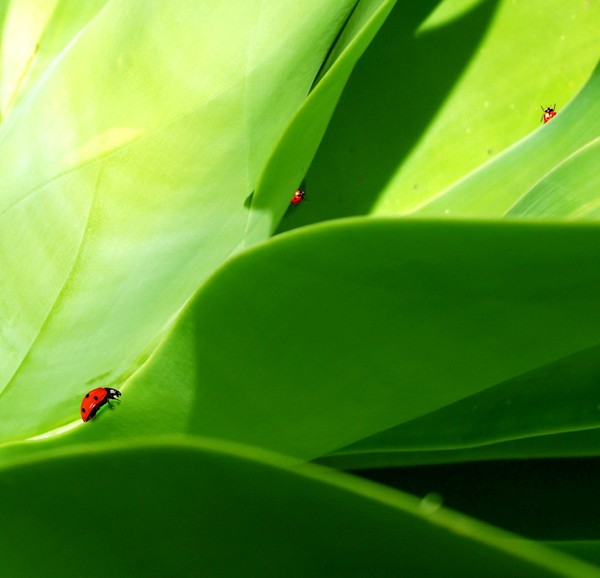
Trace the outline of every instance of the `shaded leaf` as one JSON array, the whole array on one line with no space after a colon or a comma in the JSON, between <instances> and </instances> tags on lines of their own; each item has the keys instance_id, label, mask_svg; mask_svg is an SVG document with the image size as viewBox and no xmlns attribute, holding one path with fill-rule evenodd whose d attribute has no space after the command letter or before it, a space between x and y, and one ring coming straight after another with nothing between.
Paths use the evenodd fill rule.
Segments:
<instances>
[{"instance_id":1,"label":"shaded leaf","mask_svg":"<svg viewBox=\"0 0 600 578\"><path fill-rule=\"evenodd\" d=\"M45 459L2 468L0 475L0 494L3 500L3 522L10 530L0 544L3 568L15 577L36 575L88 576L188 576L199 572L212 576L394 576L403 575L470 576L600 576L598 568L532 542L527 542L428 502L364 481L311 466L294 471L286 458L209 440L193 442L159 443L134 448L113 446L99 447L85 455L68 451ZM86 557L91 545L97 545L103 555ZM31 556L31 544L35 544L36 556Z\"/></svg>"}]
</instances>

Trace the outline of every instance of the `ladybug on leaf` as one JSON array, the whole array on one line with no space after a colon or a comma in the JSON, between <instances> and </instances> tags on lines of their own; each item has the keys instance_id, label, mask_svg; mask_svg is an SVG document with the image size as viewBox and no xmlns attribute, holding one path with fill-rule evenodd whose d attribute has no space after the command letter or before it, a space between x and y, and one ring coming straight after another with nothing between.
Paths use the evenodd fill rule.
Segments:
<instances>
[{"instance_id":1,"label":"ladybug on leaf","mask_svg":"<svg viewBox=\"0 0 600 578\"><path fill-rule=\"evenodd\" d=\"M542 105L541 107L543 111L543 114L541 118L541 122L545 124L555 116L556 116L556 104L554 104L554 107L547 107L545 110Z\"/></svg>"},{"instance_id":2,"label":"ladybug on leaf","mask_svg":"<svg viewBox=\"0 0 600 578\"><path fill-rule=\"evenodd\" d=\"M302 189L297 189L294 194L290 202L290 205L297 205L301 203L305 198L305 193Z\"/></svg>"}]
</instances>

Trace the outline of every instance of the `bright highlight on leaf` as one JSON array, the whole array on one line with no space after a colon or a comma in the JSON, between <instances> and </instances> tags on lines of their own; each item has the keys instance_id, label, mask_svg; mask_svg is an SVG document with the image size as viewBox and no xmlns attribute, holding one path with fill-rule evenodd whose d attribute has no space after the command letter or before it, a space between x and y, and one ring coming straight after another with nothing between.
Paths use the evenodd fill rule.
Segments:
<instances>
[{"instance_id":1,"label":"bright highlight on leaf","mask_svg":"<svg viewBox=\"0 0 600 578\"><path fill-rule=\"evenodd\" d=\"M57 45L63 46L36 79L23 78L20 95L9 97L14 104L0 128L0 242L3 279L0 313L3 322L0 338L0 441L28 437L76 419L76 400L93 386L114 387L137 369L158 337L203 280L244 241L249 213L246 200L279 139L305 99L329 49L355 2L270 3L181 2L166 10L162 2L115 0L95 9L70 2L44 13L45 24L40 22L40 54L52 54ZM14 61L15 75L35 69ZM7 30L15 25L16 12L7 11ZM67 5L73 14L70 20L63 19ZM58 42L69 30L69 42Z\"/></svg>"}]
</instances>

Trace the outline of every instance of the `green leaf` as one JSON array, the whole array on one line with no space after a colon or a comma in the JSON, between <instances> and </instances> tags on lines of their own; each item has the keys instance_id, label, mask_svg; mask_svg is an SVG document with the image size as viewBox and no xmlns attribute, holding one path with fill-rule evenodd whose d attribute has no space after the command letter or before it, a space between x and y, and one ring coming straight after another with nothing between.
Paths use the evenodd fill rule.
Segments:
<instances>
[{"instance_id":1,"label":"green leaf","mask_svg":"<svg viewBox=\"0 0 600 578\"><path fill-rule=\"evenodd\" d=\"M558 430L586 428L596 418L595 405L586 412L596 364L588 355L587 379L574 386L551 366L600 343L599 306L599 227L522 223L487 223L385 219L353 219L310 228L277 238L234 258L207 283L147 365L127 383L121 407L79 430L77 440L135 437L174 431L236 440L310 460L393 427L420 419L431 425L409 437L409 449L418 435L424 436L419 448L455 447L457 441L443 429L455 415L471 417L472 395L487 400L477 418L484 428L473 430L471 443L486 443ZM497 402L517 393L523 383L530 388L511 405L496 407ZM547 410L535 421L522 422L536 402ZM456 425L456 438L466 435L468 424ZM566 398L572 406L562 415ZM548 396L549 379L556 392Z\"/></svg>"},{"instance_id":2,"label":"green leaf","mask_svg":"<svg viewBox=\"0 0 600 578\"><path fill-rule=\"evenodd\" d=\"M98 446L88 453L64 452L38 460L3 467L0 473L0 493L3 499L3 523L8 530L0 545L3 570L16 578L35 575L76 576L188 576L200 573L212 576L435 576L560 576L600 576L599 568L532 542L528 542L444 508L433 497L423 500L371 483L314 466L292 469L289 459L212 440L181 441L145 444L136 448L111 445Z\"/></svg>"},{"instance_id":3,"label":"green leaf","mask_svg":"<svg viewBox=\"0 0 600 578\"><path fill-rule=\"evenodd\" d=\"M5 441L39 434L71 420L82 396L91 387L119 384L140 365L155 340L205 278L244 241L249 213L247 200L270 156L305 97L355 1L336 2L229 4L211 0L166 10L162 2L112 0L84 25L83 9L73 17L82 27L18 98L0 129L0 253L3 269L0 303L1 332L0 385L0 439ZM44 39L57 33L59 46L77 26L47 15ZM279 203L286 207L290 193L283 191Z\"/></svg>"},{"instance_id":4,"label":"green leaf","mask_svg":"<svg viewBox=\"0 0 600 578\"><path fill-rule=\"evenodd\" d=\"M382 432L339 450L320 461L325 464L350 469L475 460L597 455L600 420L600 400L597 395L597 384L600 373L599 345L532 370L423 416Z\"/></svg>"},{"instance_id":5,"label":"green leaf","mask_svg":"<svg viewBox=\"0 0 600 578\"><path fill-rule=\"evenodd\" d=\"M335 451L314 461L335 469L354 470L439 464L446 464L485 461L524 459L582 458L597 457L600 440L600 428L590 429L576 429L554 434L536 435L488 444L451 449L415 450L405 450L401 448L403 441L399 440L395 449L391 437L393 429L389 431L389 442L386 447L382 447L379 436L374 436ZM30 448L39 451L45 448Z\"/></svg>"},{"instance_id":6,"label":"green leaf","mask_svg":"<svg viewBox=\"0 0 600 578\"><path fill-rule=\"evenodd\" d=\"M545 544L552 548L562 551L582 559L587 560L597 565L600 564L600 541L596 540L583 540L579 541L560 541L546 542Z\"/></svg>"},{"instance_id":7,"label":"green leaf","mask_svg":"<svg viewBox=\"0 0 600 578\"><path fill-rule=\"evenodd\" d=\"M598 197L598 191L600 187L600 176L597 169L600 164L600 137L583 147L559 165L531 189L507 212L507 216L580 219L597 219L600 215L600 201Z\"/></svg>"},{"instance_id":8,"label":"green leaf","mask_svg":"<svg viewBox=\"0 0 600 578\"><path fill-rule=\"evenodd\" d=\"M541 107L556 106L558 111L557 120L575 104L570 102L588 80L600 57L594 38L600 22L600 5L565 3L558 0L537 0L525 3L496 2L493 18L485 29L479 46L469 54L470 59L432 119L378 201L374 213L385 213L410 211L432 199L468 174L518 141L534 133L531 145L536 150L503 165L512 178L534 173L537 167L550 168L566 146L577 144L598 127L597 119L578 133L584 121L579 117L575 126L569 124L577 114L585 113L585 103L580 100L577 110L570 111L570 120L562 119L560 125L569 125L563 142L560 127L540 126ZM431 18L419 29L422 36L432 38L454 25L455 29L454 42L460 47L466 26L454 17ZM502 193L492 180L480 194L493 206L492 199ZM475 198L468 214L497 215ZM450 2L449 5L461 6L462 2ZM481 3L479 10L484 11L487 3Z\"/></svg>"},{"instance_id":9,"label":"green leaf","mask_svg":"<svg viewBox=\"0 0 600 578\"><path fill-rule=\"evenodd\" d=\"M2 57L2 66L0 66L0 118L5 117L21 94L26 94L28 89L33 87L47 67L57 58L71 40L94 18L107 2L107 0L87 0L83 2L76 0L5 0L0 8L0 23L4 20L2 28L0 53Z\"/></svg>"},{"instance_id":10,"label":"green leaf","mask_svg":"<svg viewBox=\"0 0 600 578\"><path fill-rule=\"evenodd\" d=\"M600 27L600 4L537 0L519 3L469 0L428 1L399 2L354 71L316 156L306 176L306 193L311 202L287 215L279 230L342 216L373 213L396 214L410 210L444 190L540 127L541 106L557 106L559 119L568 102L584 87L598 61L597 32ZM542 163L547 170L554 168L554 139L547 140L535 152L535 166ZM513 181L527 166L508 166L504 177ZM552 122L541 129L551 129Z\"/></svg>"},{"instance_id":11,"label":"green leaf","mask_svg":"<svg viewBox=\"0 0 600 578\"><path fill-rule=\"evenodd\" d=\"M371 0L367 2L359 2L351 17L334 46L322 71L317 84L300 109L284 134L260 179L252 204L246 244L251 244L254 239L261 239L273 233L288 206L276 203L281 190L292 191L298 187L302 178L306 173L344 87L357 61L380 28L395 2L387 0ZM269 211L274 214L269 221L264 218L264 211Z\"/></svg>"},{"instance_id":12,"label":"green leaf","mask_svg":"<svg viewBox=\"0 0 600 578\"><path fill-rule=\"evenodd\" d=\"M43 30L55 7L57 0L26 0L19 2L12 0L5 0L0 7L0 120L5 117L15 100L34 59Z\"/></svg>"},{"instance_id":13,"label":"green leaf","mask_svg":"<svg viewBox=\"0 0 600 578\"><path fill-rule=\"evenodd\" d=\"M495 159L482 167L451 188L429 199L412 212L421 216L469 216L500 217L504 215L534 217L594 217L595 204L590 189L594 189L595 179L590 183L585 183L585 177L593 173L592 168L600 158L597 142L600 137L600 65L598 65L588 83L569 105L548 123Z\"/></svg>"}]
</instances>

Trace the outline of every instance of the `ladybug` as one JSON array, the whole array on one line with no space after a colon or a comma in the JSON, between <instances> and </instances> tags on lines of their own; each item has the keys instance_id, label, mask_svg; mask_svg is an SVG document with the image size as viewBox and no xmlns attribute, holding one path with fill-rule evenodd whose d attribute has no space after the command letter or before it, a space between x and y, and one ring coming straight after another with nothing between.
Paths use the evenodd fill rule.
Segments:
<instances>
[{"instance_id":1,"label":"ladybug","mask_svg":"<svg viewBox=\"0 0 600 578\"><path fill-rule=\"evenodd\" d=\"M297 205L303 201L305 197L305 193L303 190L299 189L297 190L296 190L291 200L290 205Z\"/></svg>"},{"instance_id":2,"label":"ladybug","mask_svg":"<svg viewBox=\"0 0 600 578\"><path fill-rule=\"evenodd\" d=\"M84 422L90 421L96 415L97 411L107 403L112 408L109 400L118 398L121 396L121 392L115 389L100 387L92 390L84 396L81 405L81 417Z\"/></svg>"},{"instance_id":3,"label":"ladybug","mask_svg":"<svg viewBox=\"0 0 600 578\"><path fill-rule=\"evenodd\" d=\"M547 107L545 110L542 105L541 107L543 111L543 114L541 118L541 122L546 123L556 115L556 104L554 104L554 107Z\"/></svg>"}]
</instances>

